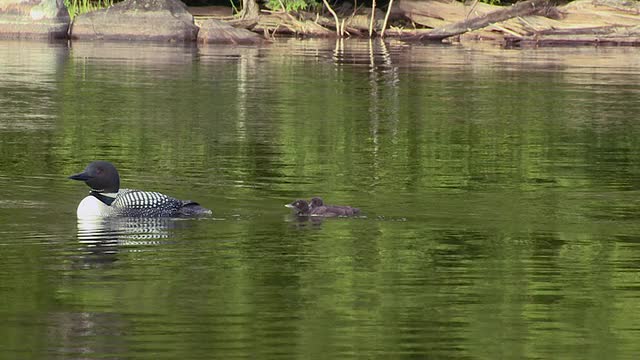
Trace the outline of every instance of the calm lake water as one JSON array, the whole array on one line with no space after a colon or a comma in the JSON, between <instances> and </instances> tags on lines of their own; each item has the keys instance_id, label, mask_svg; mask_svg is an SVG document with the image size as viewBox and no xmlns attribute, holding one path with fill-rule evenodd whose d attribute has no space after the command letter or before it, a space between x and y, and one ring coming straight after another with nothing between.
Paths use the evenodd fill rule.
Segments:
<instances>
[{"instance_id":1,"label":"calm lake water","mask_svg":"<svg viewBox=\"0 0 640 360\"><path fill-rule=\"evenodd\" d=\"M264 47L190 47L145 44L1 42L0 49L0 359L140 359L281 358L636 359L640 345L640 49L604 48L505 50L491 47L407 46L400 43L283 40ZM198 220L124 220L99 223L77 223L74 210L89 188L66 178L96 159L110 160L119 167L123 187L153 190L196 201L214 210L214 218ZM319 195L329 203L359 206L367 216L313 221L293 218L284 203Z\"/></svg>"}]
</instances>

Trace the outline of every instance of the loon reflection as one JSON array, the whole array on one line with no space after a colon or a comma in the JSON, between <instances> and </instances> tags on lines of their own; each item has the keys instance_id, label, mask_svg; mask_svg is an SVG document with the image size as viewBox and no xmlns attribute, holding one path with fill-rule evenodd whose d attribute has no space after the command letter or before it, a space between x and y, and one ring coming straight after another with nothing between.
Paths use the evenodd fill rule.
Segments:
<instances>
[{"instance_id":1,"label":"loon reflection","mask_svg":"<svg viewBox=\"0 0 640 360\"><path fill-rule=\"evenodd\" d=\"M109 263L117 260L117 255L126 248L130 251L141 251L141 248L166 244L173 235L173 229L191 226L194 222L184 219L160 218L105 218L101 219L78 220L77 227L77 239L84 246L80 249L83 253L82 261L85 265L103 263Z\"/></svg>"}]
</instances>

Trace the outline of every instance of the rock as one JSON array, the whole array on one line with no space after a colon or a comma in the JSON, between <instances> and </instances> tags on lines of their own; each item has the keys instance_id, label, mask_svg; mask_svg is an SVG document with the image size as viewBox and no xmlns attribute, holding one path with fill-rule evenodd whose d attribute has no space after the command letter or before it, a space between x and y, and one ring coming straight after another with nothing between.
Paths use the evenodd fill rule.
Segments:
<instances>
[{"instance_id":1,"label":"rock","mask_svg":"<svg viewBox=\"0 0 640 360\"><path fill-rule=\"evenodd\" d=\"M196 16L225 17L233 17L233 8L228 6L223 6L215 5L213 6L188 6L188 10L192 15Z\"/></svg>"},{"instance_id":2,"label":"rock","mask_svg":"<svg viewBox=\"0 0 640 360\"><path fill-rule=\"evenodd\" d=\"M264 38L261 36L248 30L239 28L235 28L225 22L213 19L205 20L200 26L200 29L198 33L198 42L207 43L232 44L259 44L264 42Z\"/></svg>"},{"instance_id":3,"label":"rock","mask_svg":"<svg viewBox=\"0 0 640 360\"><path fill-rule=\"evenodd\" d=\"M83 14L76 17L71 27L70 36L73 39L135 40L174 41L188 42L196 39L198 29L194 22L193 16L188 12L185 4L178 0L126 0L107 8Z\"/></svg>"},{"instance_id":4,"label":"rock","mask_svg":"<svg viewBox=\"0 0 640 360\"><path fill-rule=\"evenodd\" d=\"M39 39L46 38L51 39L62 38L66 38L70 22L70 18L66 7L63 0L0 0L0 38L22 38Z\"/></svg>"}]
</instances>

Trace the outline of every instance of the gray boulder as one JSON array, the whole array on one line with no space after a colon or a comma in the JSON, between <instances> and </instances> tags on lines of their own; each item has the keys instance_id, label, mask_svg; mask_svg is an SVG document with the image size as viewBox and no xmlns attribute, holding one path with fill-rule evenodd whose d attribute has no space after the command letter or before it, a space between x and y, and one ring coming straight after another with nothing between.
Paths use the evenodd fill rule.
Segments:
<instances>
[{"instance_id":1,"label":"gray boulder","mask_svg":"<svg viewBox=\"0 0 640 360\"><path fill-rule=\"evenodd\" d=\"M63 0L0 0L0 38L12 38L47 39L66 38L70 22L70 18L66 7Z\"/></svg>"},{"instance_id":2,"label":"gray boulder","mask_svg":"<svg viewBox=\"0 0 640 360\"><path fill-rule=\"evenodd\" d=\"M245 29L235 28L228 24L222 21L210 19L201 23L199 32L198 33L198 42L205 43L232 44L259 44L264 42L264 37Z\"/></svg>"},{"instance_id":3,"label":"gray boulder","mask_svg":"<svg viewBox=\"0 0 640 360\"><path fill-rule=\"evenodd\" d=\"M193 16L188 12L185 4L177 0L126 0L110 7L77 16L71 26L70 37L76 39L135 40L172 41L186 42L196 40L198 29L194 22Z\"/></svg>"}]
</instances>

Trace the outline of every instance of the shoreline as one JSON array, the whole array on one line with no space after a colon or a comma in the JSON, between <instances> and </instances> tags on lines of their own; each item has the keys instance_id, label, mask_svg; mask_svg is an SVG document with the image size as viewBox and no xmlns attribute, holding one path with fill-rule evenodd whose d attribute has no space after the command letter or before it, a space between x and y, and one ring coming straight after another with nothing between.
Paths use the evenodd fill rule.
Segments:
<instances>
[{"instance_id":1,"label":"shoreline","mask_svg":"<svg viewBox=\"0 0 640 360\"><path fill-rule=\"evenodd\" d=\"M0 39L36 39L84 41L141 41L252 45L272 42L275 38L380 38L411 43L463 43L482 42L495 44L507 48L570 46L640 46L640 3L630 3L623 0L579 0L560 6L554 6L547 0L528 0L512 6L495 6L479 3L469 6L456 2L406 0L395 4L385 13L379 10L368 8L351 9L345 6L332 11L335 21L324 14L303 12L289 13L263 10L253 19L235 18L230 7L217 6L189 7L177 0L127 0L106 8L78 15L72 21L65 7L55 0L28 0L29 4L24 6L17 12L9 8L0 8ZM59 7L42 14L38 13L45 3L55 3Z\"/></svg>"}]
</instances>

